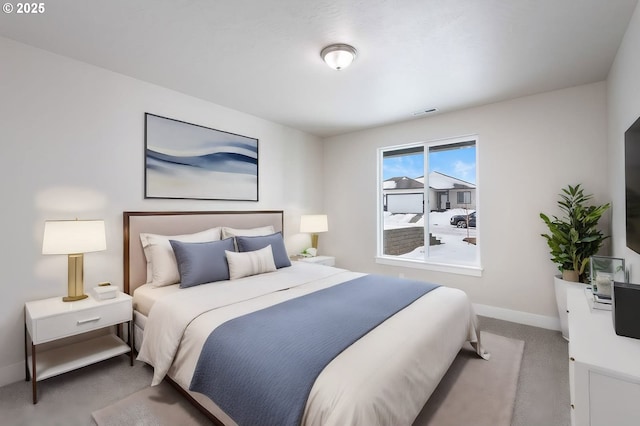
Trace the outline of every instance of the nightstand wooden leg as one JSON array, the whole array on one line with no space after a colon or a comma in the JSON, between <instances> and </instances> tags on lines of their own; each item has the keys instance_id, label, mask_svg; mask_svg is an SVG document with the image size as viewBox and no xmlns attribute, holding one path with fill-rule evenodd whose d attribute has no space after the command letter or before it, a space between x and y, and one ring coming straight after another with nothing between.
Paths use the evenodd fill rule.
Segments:
<instances>
[{"instance_id":1,"label":"nightstand wooden leg","mask_svg":"<svg viewBox=\"0 0 640 426\"><path fill-rule=\"evenodd\" d=\"M130 365L133 366L134 364L134 354L133 337L132 339L133 333L133 321L129 321L128 324L129 328L128 329L128 342L130 349Z\"/></svg>"},{"instance_id":2,"label":"nightstand wooden leg","mask_svg":"<svg viewBox=\"0 0 640 426\"><path fill-rule=\"evenodd\" d=\"M36 364L36 351L35 346L32 342L31 348L32 352L32 386L33 404L37 404L37 382L36 377L37 379Z\"/></svg>"},{"instance_id":3,"label":"nightstand wooden leg","mask_svg":"<svg viewBox=\"0 0 640 426\"><path fill-rule=\"evenodd\" d=\"M135 333L134 335L135 329L135 324L133 318L130 323L131 325L130 330L131 328L131 346L132 350L135 350Z\"/></svg>"},{"instance_id":4,"label":"nightstand wooden leg","mask_svg":"<svg viewBox=\"0 0 640 426\"><path fill-rule=\"evenodd\" d=\"M28 363L28 345L27 341L28 335L26 324L24 330L24 349L25 369L25 381L29 381L31 379L30 374Z\"/></svg>"}]
</instances>

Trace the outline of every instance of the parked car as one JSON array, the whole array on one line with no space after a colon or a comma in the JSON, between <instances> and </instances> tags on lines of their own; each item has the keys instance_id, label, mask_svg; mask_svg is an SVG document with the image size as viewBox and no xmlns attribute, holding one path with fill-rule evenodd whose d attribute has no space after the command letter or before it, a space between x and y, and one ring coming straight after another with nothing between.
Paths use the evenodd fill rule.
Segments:
<instances>
[{"instance_id":1,"label":"parked car","mask_svg":"<svg viewBox=\"0 0 640 426\"><path fill-rule=\"evenodd\" d=\"M459 228L467 228L467 215L453 215L450 220L450 224L455 226ZM468 223L469 227L476 227L476 212L474 211L468 215Z\"/></svg>"}]
</instances>

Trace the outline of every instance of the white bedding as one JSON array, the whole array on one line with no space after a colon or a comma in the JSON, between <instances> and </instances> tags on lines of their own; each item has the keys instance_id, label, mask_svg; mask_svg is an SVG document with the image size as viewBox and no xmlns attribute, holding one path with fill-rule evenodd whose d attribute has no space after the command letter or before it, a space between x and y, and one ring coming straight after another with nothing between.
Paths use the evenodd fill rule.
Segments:
<instances>
[{"instance_id":1,"label":"white bedding","mask_svg":"<svg viewBox=\"0 0 640 426\"><path fill-rule=\"evenodd\" d=\"M465 293L456 289L441 287L427 294L377 327L335 358L322 372L312 388L303 417L303 425L410 425L447 370L464 342L479 342L476 317ZM172 293L158 299L151 310L144 332L144 339L138 358L154 366L154 386L167 374L183 388L188 389L202 346L213 329L229 319L305 294L364 275L330 267L294 261L292 266L275 272L241 279L198 286ZM211 402L204 403L224 424L236 424ZM211 401L203 395L198 401Z\"/></svg>"},{"instance_id":2,"label":"white bedding","mask_svg":"<svg viewBox=\"0 0 640 426\"><path fill-rule=\"evenodd\" d=\"M156 287L150 284L144 284L135 289L133 296L133 306L136 311L146 316L148 316L151 309L156 300L160 299L166 295L181 291L179 284L167 285L169 286Z\"/></svg>"}]
</instances>

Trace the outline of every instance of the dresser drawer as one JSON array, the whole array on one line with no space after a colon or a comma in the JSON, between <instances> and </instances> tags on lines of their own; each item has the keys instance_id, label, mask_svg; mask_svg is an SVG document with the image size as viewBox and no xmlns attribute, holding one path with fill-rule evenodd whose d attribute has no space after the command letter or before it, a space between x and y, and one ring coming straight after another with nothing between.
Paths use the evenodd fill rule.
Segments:
<instances>
[{"instance_id":1,"label":"dresser drawer","mask_svg":"<svg viewBox=\"0 0 640 426\"><path fill-rule=\"evenodd\" d=\"M126 300L120 303L113 303L81 310L68 312L35 320L33 338L34 343L38 344L53 340L86 332L121 323L132 320L132 308L130 300Z\"/></svg>"}]
</instances>

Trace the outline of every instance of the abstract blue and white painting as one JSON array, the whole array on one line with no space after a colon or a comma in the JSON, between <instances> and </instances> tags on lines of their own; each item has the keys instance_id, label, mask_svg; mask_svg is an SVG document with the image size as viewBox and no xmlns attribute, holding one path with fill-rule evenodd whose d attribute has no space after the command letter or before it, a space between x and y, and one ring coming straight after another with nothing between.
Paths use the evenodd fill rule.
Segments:
<instances>
[{"instance_id":1,"label":"abstract blue and white painting","mask_svg":"<svg viewBox=\"0 0 640 426\"><path fill-rule=\"evenodd\" d=\"M258 139L243 136L146 113L145 118L145 198L162 198L258 201Z\"/></svg>"}]
</instances>

